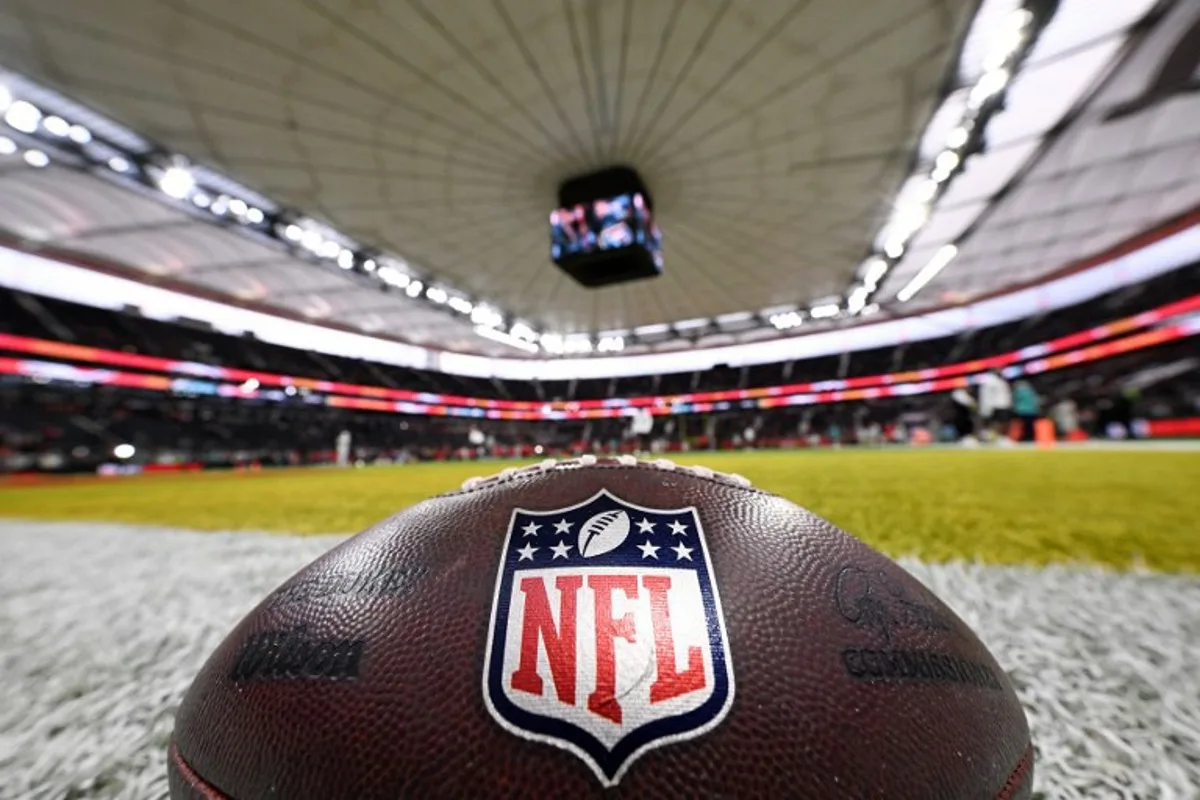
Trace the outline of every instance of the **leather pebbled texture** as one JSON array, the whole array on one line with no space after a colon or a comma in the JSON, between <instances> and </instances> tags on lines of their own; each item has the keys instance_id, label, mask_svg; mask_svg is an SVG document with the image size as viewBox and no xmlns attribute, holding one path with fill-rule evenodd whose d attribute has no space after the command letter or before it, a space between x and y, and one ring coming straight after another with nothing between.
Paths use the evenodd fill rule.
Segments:
<instances>
[{"instance_id":1,"label":"leather pebbled texture","mask_svg":"<svg viewBox=\"0 0 1200 800\"><path fill-rule=\"evenodd\" d=\"M338 546L290 579L243 620L204 665L178 711L170 761L171 793L174 798L344 798L667 797L857 798L986 800L1030 798L1033 753L1024 714L1006 675L968 627L908 573L852 536L784 499L721 479L647 465L599 462L528 471L415 505ZM603 488L631 503L654 508L696 507L704 529L722 605L737 686L731 710L715 728L691 740L657 747L639 758L615 787L605 789L581 759L566 751L511 734L490 717L480 691L496 572L513 508L552 510L585 500ZM299 626L310 643L323 643L325 659L310 669L320 680L234 680L249 643ZM905 654L936 653L941 665L918 679Z\"/></svg>"}]
</instances>

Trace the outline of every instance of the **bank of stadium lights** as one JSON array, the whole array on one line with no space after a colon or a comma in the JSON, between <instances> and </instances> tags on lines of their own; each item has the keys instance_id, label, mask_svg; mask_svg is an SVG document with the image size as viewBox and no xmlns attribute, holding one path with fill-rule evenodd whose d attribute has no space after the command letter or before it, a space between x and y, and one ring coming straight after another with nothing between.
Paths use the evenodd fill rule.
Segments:
<instances>
[{"instance_id":1,"label":"bank of stadium lights","mask_svg":"<svg viewBox=\"0 0 1200 800\"><path fill-rule=\"evenodd\" d=\"M85 164L105 168L113 173L140 180L158 189L164 195L176 201L190 201L195 208L218 217L229 217L241 223L254 226L263 224L266 220L266 212L240 198L206 190L198 185L195 175L186 161L179 157L149 156L130 152L113 142L97 142L94 133L86 126L72 121L62 114L51 113L27 100L15 98L7 87L0 87L0 108L4 123L15 131L38 140L47 147L28 149L24 155L25 161L36 168L50 163L50 151L69 152L76 163L81 159Z\"/></svg>"},{"instance_id":2,"label":"bank of stadium lights","mask_svg":"<svg viewBox=\"0 0 1200 800\"><path fill-rule=\"evenodd\" d=\"M0 120L21 137L0 137L0 156L18 154L25 146L18 142L23 136L36 139L46 146L24 149L23 158L33 166L45 166L56 153L70 156L71 163L97 168L99 174L137 182L155 189L175 203L187 203L194 210L224 224L237 223L257 234L283 241L314 260L326 261L346 271L353 270L378 280L381 289L398 288L414 299L421 299L464 316L474 315L477 304L448 287L428 287L411 275L403 261L375 253L363 253L346 238L324 226L309 225L309 220L292 218L275 208L259 207L245 198L220 191L220 187L203 185L214 173L193 169L183 156L162 151L146 152L132 150L122 144L96 137L90 129L70 119L71 114L43 107L15 95L10 88L0 83ZM493 321L490 309L483 318L487 327L498 328L504 320Z\"/></svg>"},{"instance_id":3,"label":"bank of stadium lights","mask_svg":"<svg viewBox=\"0 0 1200 800\"><path fill-rule=\"evenodd\" d=\"M982 148L982 136L988 120L999 107L1021 61L1032 47L1038 28L1048 20L1048 14L1035 15L1030 7L1021 7L1010 13L993 31L994 40L983 62L983 72L968 90L963 117L947 136L943 148L923 170L912 179L918 182L911 187L906 183L907 197L895 207L888 222L879 252L873 253L860 269L859 282L847 291L846 313L859 316L877 308L870 300L890 271L906 253L910 242L927 222L938 199L961 170L967 158ZM937 268L930 272L922 271L927 277L910 291L905 287L905 297L897 297L903 302L907 301L953 259L953 254L943 257L944 248L929 263Z\"/></svg>"}]
</instances>

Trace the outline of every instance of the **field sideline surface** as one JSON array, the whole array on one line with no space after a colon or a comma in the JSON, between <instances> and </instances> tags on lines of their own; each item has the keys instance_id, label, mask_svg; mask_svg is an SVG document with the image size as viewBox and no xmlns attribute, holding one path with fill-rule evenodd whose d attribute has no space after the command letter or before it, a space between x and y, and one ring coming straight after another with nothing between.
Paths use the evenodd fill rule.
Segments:
<instances>
[{"instance_id":1,"label":"field sideline surface","mask_svg":"<svg viewBox=\"0 0 1200 800\"><path fill-rule=\"evenodd\" d=\"M684 454L674 460L745 475L759 488L778 493L821 515L892 556L912 555L933 563L961 559L1005 564L1090 563L1123 568L1142 565L1156 570L1200 573L1200 452L1145 451L1131 450L927 450L863 450ZM486 461L438 463L342 470L330 468L264 470L258 473L211 472L108 479L65 479L34 486L0 486L0 517L136 523L202 530L249 530L306 534L353 533L429 496L458 488L466 478L493 473L519 462Z\"/></svg>"},{"instance_id":2,"label":"field sideline surface","mask_svg":"<svg viewBox=\"0 0 1200 800\"><path fill-rule=\"evenodd\" d=\"M1011 678L1030 720L1036 752L1036 800L1193 800L1200 785L1200 560L1196 521L1200 507L1200 453L1123 451L864 451L704 454L681 460L739 473L814 510L893 555L976 630ZM310 469L50 481L34 487L0 486L0 763L0 800L166 800L166 746L181 698L200 666L236 622L284 579L345 536L289 536L251 532L354 532L432 494L456 488L469 476L494 473L510 463L485 462L355 469Z\"/></svg>"}]
</instances>

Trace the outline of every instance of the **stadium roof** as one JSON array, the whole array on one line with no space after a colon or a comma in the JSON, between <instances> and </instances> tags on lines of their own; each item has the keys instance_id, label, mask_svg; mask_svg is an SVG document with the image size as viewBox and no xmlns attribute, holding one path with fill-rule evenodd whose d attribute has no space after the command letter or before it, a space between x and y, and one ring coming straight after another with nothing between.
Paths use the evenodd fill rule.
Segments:
<instances>
[{"instance_id":1,"label":"stadium roof","mask_svg":"<svg viewBox=\"0 0 1200 800\"><path fill-rule=\"evenodd\" d=\"M1200 121L1195 95L1137 104L1197 13L1194 4L1132 0L1062 0L1045 28L1011 26L1023 3L891 0L854 15L838 0L744 4L699 0L648 3L416 2L386 6L331 0L296 2L108 2L26 0L0 9L0 59L15 73L4 81L15 97L85 129L114 153L53 152L47 168L30 154L46 131L5 131L17 147L0 168L0 227L31 243L74 251L222 294L428 346L504 356L517 352L478 331L586 333L585 350L607 339L634 352L694 343L717 345L771 337L825 305L838 315L816 326L848 324L874 300L885 315L968 298L1049 275L1197 205L1200 189L1180 165L1196 162ZM654 192L668 259L664 278L625 287L585 291L550 265L545 221L559 179L617 160L637 165ZM175 201L123 171L126 153L159 182L170 166L185 167L197 184ZM246 208L287 224L288 238L245 217ZM391 292L381 292L383 265L392 269Z\"/></svg>"}]
</instances>

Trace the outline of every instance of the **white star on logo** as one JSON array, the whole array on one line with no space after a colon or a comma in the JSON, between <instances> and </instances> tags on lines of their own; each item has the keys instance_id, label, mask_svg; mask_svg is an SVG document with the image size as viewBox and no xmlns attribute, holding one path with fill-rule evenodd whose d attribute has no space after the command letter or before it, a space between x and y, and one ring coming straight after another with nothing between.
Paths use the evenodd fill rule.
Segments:
<instances>
[{"instance_id":1,"label":"white star on logo","mask_svg":"<svg viewBox=\"0 0 1200 800\"><path fill-rule=\"evenodd\" d=\"M524 536L536 536L541 526L536 523L531 521L523 528Z\"/></svg>"},{"instance_id":2,"label":"white star on logo","mask_svg":"<svg viewBox=\"0 0 1200 800\"><path fill-rule=\"evenodd\" d=\"M560 542L557 546L551 546L551 550L553 551L553 559L561 558L568 559L568 552L572 546L564 542Z\"/></svg>"},{"instance_id":3,"label":"white star on logo","mask_svg":"<svg viewBox=\"0 0 1200 800\"><path fill-rule=\"evenodd\" d=\"M519 557L519 561L528 560L533 560L533 554L539 549L527 543L526 546L518 550Z\"/></svg>"},{"instance_id":4,"label":"white star on logo","mask_svg":"<svg viewBox=\"0 0 1200 800\"><path fill-rule=\"evenodd\" d=\"M686 535L686 526L677 521L672 521L669 526L673 534L680 535Z\"/></svg>"},{"instance_id":5,"label":"white star on logo","mask_svg":"<svg viewBox=\"0 0 1200 800\"><path fill-rule=\"evenodd\" d=\"M638 533L652 533L656 523L650 521L646 518L643 518L642 520L636 523L638 528Z\"/></svg>"},{"instance_id":6,"label":"white star on logo","mask_svg":"<svg viewBox=\"0 0 1200 800\"><path fill-rule=\"evenodd\" d=\"M572 523L567 521L565 518L554 524L555 533L562 534L569 533Z\"/></svg>"},{"instance_id":7,"label":"white star on logo","mask_svg":"<svg viewBox=\"0 0 1200 800\"><path fill-rule=\"evenodd\" d=\"M692 560L691 555L692 549L684 546L682 542L671 549L677 554L677 560Z\"/></svg>"},{"instance_id":8,"label":"white star on logo","mask_svg":"<svg viewBox=\"0 0 1200 800\"><path fill-rule=\"evenodd\" d=\"M660 548L654 545L649 540L643 544L637 546L640 549L644 558L653 558L657 560L657 552Z\"/></svg>"}]
</instances>

